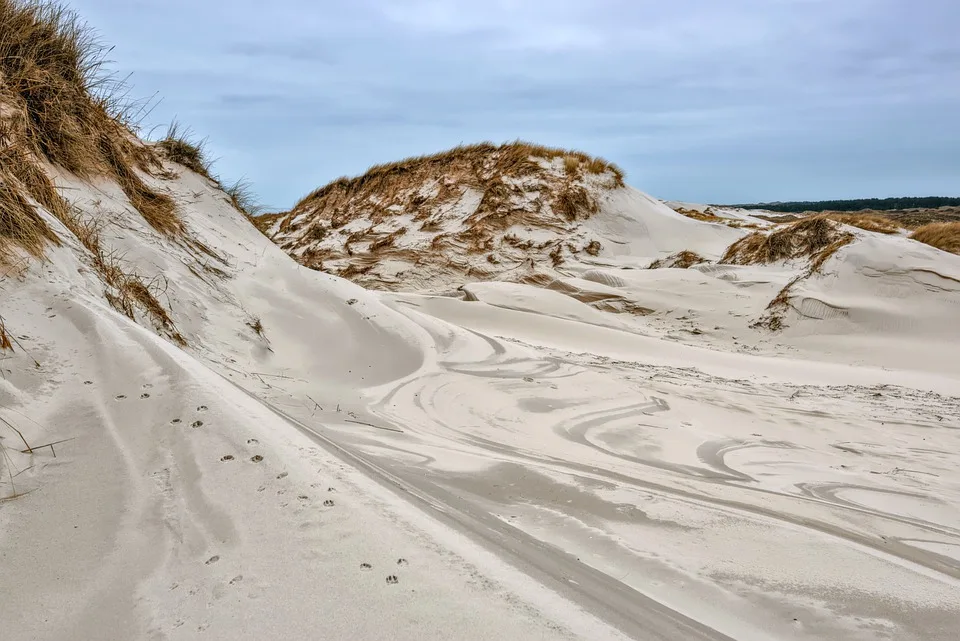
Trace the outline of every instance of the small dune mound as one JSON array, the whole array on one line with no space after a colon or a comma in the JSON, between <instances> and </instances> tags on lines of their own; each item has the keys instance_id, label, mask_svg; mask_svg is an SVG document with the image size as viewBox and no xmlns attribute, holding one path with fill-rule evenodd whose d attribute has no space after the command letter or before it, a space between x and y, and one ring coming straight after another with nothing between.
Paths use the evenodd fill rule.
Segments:
<instances>
[{"instance_id":1,"label":"small dune mound","mask_svg":"<svg viewBox=\"0 0 960 641\"><path fill-rule=\"evenodd\" d=\"M649 269L672 268L687 269L696 265L708 262L706 259L694 252L685 250L661 259L659 259L650 264Z\"/></svg>"},{"instance_id":2,"label":"small dune mound","mask_svg":"<svg viewBox=\"0 0 960 641\"><path fill-rule=\"evenodd\" d=\"M416 286L442 281L445 275L494 280L508 270L530 273L540 266L556 268L573 255L597 256L603 247L599 239L575 234L579 224L599 213L601 194L624 186L622 171L607 161L580 152L546 147L524 142L501 144L482 143L376 166L360 177L339 179L309 194L289 212L258 217L256 226L302 264L351 279L367 287L393 289L402 282Z\"/></svg>"},{"instance_id":3,"label":"small dune mound","mask_svg":"<svg viewBox=\"0 0 960 641\"><path fill-rule=\"evenodd\" d=\"M909 238L947 252L960 255L960 222L938 222L925 225L915 230Z\"/></svg>"},{"instance_id":4,"label":"small dune mound","mask_svg":"<svg viewBox=\"0 0 960 641\"><path fill-rule=\"evenodd\" d=\"M739 240L729 247L720 262L724 264L750 265L765 264L794 259L807 258L817 263L821 263L835 251L855 239L853 235L838 228L837 223L825 217L819 216L800 220L769 233L755 232Z\"/></svg>"},{"instance_id":5,"label":"small dune mound","mask_svg":"<svg viewBox=\"0 0 960 641\"><path fill-rule=\"evenodd\" d=\"M840 249L854 240L855 236L839 227L840 223L825 216L816 216L796 221L769 233L757 232L743 238L730 246L721 260L721 264L750 265L761 265L790 260L805 259L809 262L807 268L788 283L769 304L765 313L752 327L758 328L762 327L773 331L779 331L785 327L785 316L791 307L790 298L794 285L820 272L825 262Z\"/></svg>"}]
</instances>

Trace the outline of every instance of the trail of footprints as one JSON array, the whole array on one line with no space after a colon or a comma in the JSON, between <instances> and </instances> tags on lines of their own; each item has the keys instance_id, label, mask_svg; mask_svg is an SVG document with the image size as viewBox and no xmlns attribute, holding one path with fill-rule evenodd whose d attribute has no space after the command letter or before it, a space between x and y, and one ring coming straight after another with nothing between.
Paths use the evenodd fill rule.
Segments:
<instances>
[{"instance_id":1,"label":"trail of footprints","mask_svg":"<svg viewBox=\"0 0 960 641\"><path fill-rule=\"evenodd\" d=\"M385 580L386 585L399 585L399 576L393 573L386 575ZM202 562L207 566L213 566L221 561L220 555L215 554ZM245 577L241 574L235 576L226 583L231 586L235 586L241 583ZM360 572L370 573L375 569L371 563L363 562L360 566ZM336 502L331 497L322 501L322 506L328 509L336 507ZM232 454L223 454L219 460L225 464L236 460L236 456ZM264 456L254 453L249 460L253 463L258 464L264 461ZM203 427L204 423L201 419L196 419L190 423L190 428L197 429ZM311 500L307 494L299 494L297 498L302 506ZM409 562L404 558L398 558L395 563L398 569L407 566ZM223 596L223 584L214 589L214 597L218 599ZM253 448L259 445L259 441L253 437L246 441L246 445ZM280 472L274 478L281 482L288 477L288 472ZM182 418L177 417L170 420L171 425L180 425L184 422ZM151 394L144 390L140 395L141 400L151 399ZM208 410L207 405L201 405L196 408L196 412L204 412ZM119 394L114 397L118 401L127 400L127 395ZM197 631L203 631L210 625L205 623L197 627ZM316 490L322 487L322 483L314 483L310 486ZM327 493L336 493L335 487L327 487ZM143 384L142 389L147 390L152 388L152 384ZM286 489L279 489L276 494L281 495L286 493ZM180 627L185 622L178 620L174 627ZM191 589L190 596L197 595L197 589ZM265 491L266 487L262 485L256 490L260 492ZM174 583L170 590L178 589L179 585ZM84 385L92 385L94 381L84 381ZM289 503L283 502L279 506L286 507ZM257 598L252 594L250 598Z\"/></svg>"}]
</instances>

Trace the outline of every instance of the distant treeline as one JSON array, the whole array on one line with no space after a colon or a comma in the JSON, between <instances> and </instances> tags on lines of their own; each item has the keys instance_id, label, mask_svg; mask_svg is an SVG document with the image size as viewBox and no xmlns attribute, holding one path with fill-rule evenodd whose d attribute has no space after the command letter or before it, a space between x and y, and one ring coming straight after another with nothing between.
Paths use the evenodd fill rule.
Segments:
<instances>
[{"instance_id":1,"label":"distant treeline","mask_svg":"<svg viewBox=\"0 0 960 641\"><path fill-rule=\"evenodd\" d=\"M900 198L837 200L763 203L731 205L729 206L747 209L760 209L778 212L791 213L797 213L807 211L856 211L868 209L881 211L917 208L937 208L945 206L960 206L960 198L954 197L905 197Z\"/></svg>"}]
</instances>

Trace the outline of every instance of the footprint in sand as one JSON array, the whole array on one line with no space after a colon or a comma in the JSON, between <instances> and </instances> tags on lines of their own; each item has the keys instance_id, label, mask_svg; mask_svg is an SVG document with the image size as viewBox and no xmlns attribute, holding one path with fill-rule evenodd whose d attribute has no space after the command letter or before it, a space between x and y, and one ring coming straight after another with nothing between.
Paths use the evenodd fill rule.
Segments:
<instances>
[{"instance_id":1,"label":"footprint in sand","mask_svg":"<svg viewBox=\"0 0 960 641\"><path fill-rule=\"evenodd\" d=\"M197 411L205 411L209 408L208 407L204 405L200 405L202 406L197 407Z\"/></svg>"},{"instance_id":2,"label":"footprint in sand","mask_svg":"<svg viewBox=\"0 0 960 641\"><path fill-rule=\"evenodd\" d=\"M391 585L398 584L399 580L397 576L395 575L390 575L386 577L386 583Z\"/></svg>"},{"instance_id":3,"label":"footprint in sand","mask_svg":"<svg viewBox=\"0 0 960 641\"><path fill-rule=\"evenodd\" d=\"M140 397L141 399L145 399L150 398L150 394L148 393L142 393Z\"/></svg>"},{"instance_id":4,"label":"footprint in sand","mask_svg":"<svg viewBox=\"0 0 960 641\"><path fill-rule=\"evenodd\" d=\"M214 555L205 562L206 565L210 565L218 562L220 559L219 555Z\"/></svg>"},{"instance_id":5,"label":"footprint in sand","mask_svg":"<svg viewBox=\"0 0 960 641\"><path fill-rule=\"evenodd\" d=\"M198 428L202 426L203 424L203 422L199 420L198 420L194 422L190 425L194 428Z\"/></svg>"},{"instance_id":6,"label":"footprint in sand","mask_svg":"<svg viewBox=\"0 0 960 641\"><path fill-rule=\"evenodd\" d=\"M397 561L397 565L400 566L405 566L409 565L407 560L403 558L399 558Z\"/></svg>"},{"instance_id":7,"label":"footprint in sand","mask_svg":"<svg viewBox=\"0 0 960 641\"><path fill-rule=\"evenodd\" d=\"M93 383L93 381L88 380L83 382L84 385L92 385Z\"/></svg>"},{"instance_id":8,"label":"footprint in sand","mask_svg":"<svg viewBox=\"0 0 960 641\"><path fill-rule=\"evenodd\" d=\"M179 424L183 421L180 420L182 419L176 418L172 420L171 419L171 424L175 424L173 425Z\"/></svg>"},{"instance_id":9,"label":"footprint in sand","mask_svg":"<svg viewBox=\"0 0 960 641\"><path fill-rule=\"evenodd\" d=\"M328 499L324 501L323 505L326 507L333 507L335 504L333 500Z\"/></svg>"},{"instance_id":10,"label":"footprint in sand","mask_svg":"<svg viewBox=\"0 0 960 641\"><path fill-rule=\"evenodd\" d=\"M142 389L152 389L153 385L149 383L146 383L142 385Z\"/></svg>"},{"instance_id":11,"label":"footprint in sand","mask_svg":"<svg viewBox=\"0 0 960 641\"><path fill-rule=\"evenodd\" d=\"M361 563L360 568L363 571L368 571L372 570L372 565L368 563Z\"/></svg>"},{"instance_id":12,"label":"footprint in sand","mask_svg":"<svg viewBox=\"0 0 960 641\"><path fill-rule=\"evenodd\" d=\"M121 395L123 394L115 396L116 400L121 400L126 399L126 395Z\"/></svg>"},{"instance_id":13,"label":"footprint in sand","mask_svg":"<svg viewBox=\"0 0 960 641\"><path fill-rule=\"evenodd\" d=\"M259 443L260 442L256 439L252 438L247 440L247 444L250 445L258 445Z\"/></svg>"},{"instance_id":14,"label":"footprint in sand","mask_svg":"<svg viewBox=\"0 0 960 641\"><path fill-rule=\"evenodd\" d=\"M336 489L332 487L328 487L328 492L336 492Z\"/></svg>"},{"instance_id":15,"label":"footprint in sand","mask_svg":"<svg viewBox=\"0 0 960 641\"><path fill-rule=\"evenodd\" d=\"M226 461L230 461L234 460L234 457L235 456L227 454L229 455L222 456L220 460L225 462Z\"/></svg>"},{"instance_id":16,"label":"footprint in sand","mask_svg":"<svg viewBox=\"0 0 960 641\"><path fill-rule=\"evenodd\" d=\"M230 580L229 583L231 585L235 585L243 581L243 575L237 575L237 576Z\"/></svg>"},{"instance_id":17,"label":"footprint in sand","mask_svg":"<svg viewBox=\"0 0 960 641\"><path fill-rule=\"evenodd\" d=\"M287 472L283 472L279 474L275 477L279 480L280 479L286 478L288 475L288 473Z\"/></svg>"},{"instance_id":18,"label":"footprint in sand","mask_svg":"<svg viewBox=\"0 0 960 641\"><path fill-rule=\"evenodd\" d=\"M250 460L255 463L259 463L259 462L263 461L263 457L260 455L256 455L250 458Z\"/></svg>"}]
</instances>

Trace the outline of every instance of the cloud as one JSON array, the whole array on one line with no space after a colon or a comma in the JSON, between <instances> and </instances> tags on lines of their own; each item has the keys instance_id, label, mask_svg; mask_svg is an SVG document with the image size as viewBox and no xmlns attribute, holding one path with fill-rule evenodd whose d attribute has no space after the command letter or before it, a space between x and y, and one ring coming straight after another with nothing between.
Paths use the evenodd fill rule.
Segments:
<instances>
[{"instance_id":1,"label":"cloud","mask_svg":"<svg viewBox=\"0 0 960 641\"><path fill-rule=\"evenodd\" d=\"M678 0L656 3L627 0L490 0L357 0L351 3L317 3L312 0L273 0L268 11L252 0L170 0L162 5L75 0L74 6L114 44L118 68L133 72L138 93L165 96L151 117L159 121L175 116L208 136L225 169L245 173L272 204L287 205L322 182L395 157L431 151L462 142L524 138L602 153L626 168L629 182L657 196L710 201L879 195L878 187L894 193L960 193L960 166L953 114L960 108L960 44L951 30L960 20L960 6L952 0L725 0ZM245 167L227 157L227 149L242 156Z\"/></svg>"}]
</instances>

